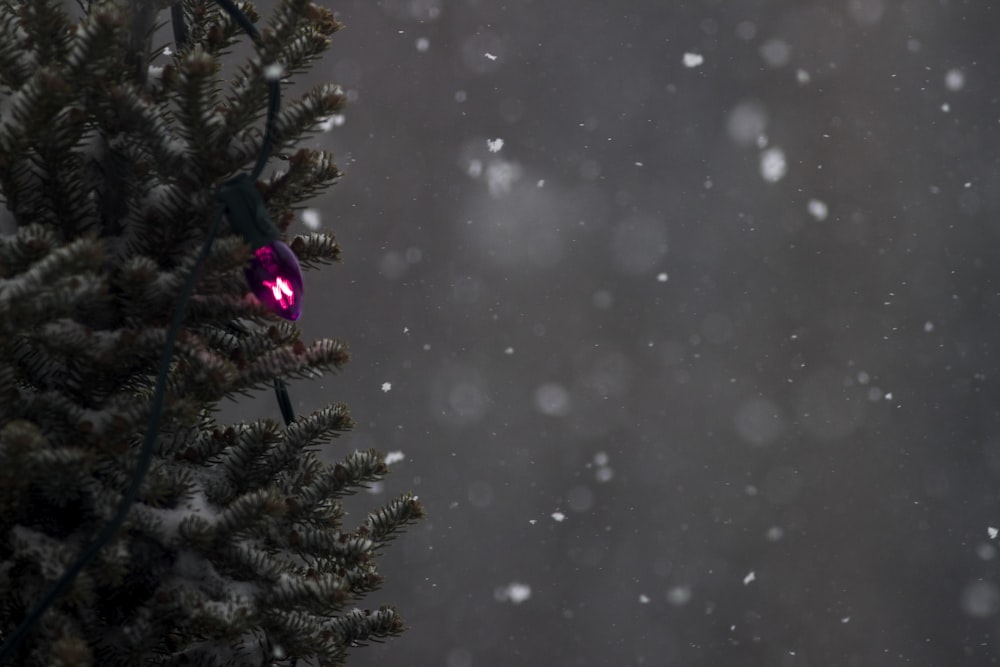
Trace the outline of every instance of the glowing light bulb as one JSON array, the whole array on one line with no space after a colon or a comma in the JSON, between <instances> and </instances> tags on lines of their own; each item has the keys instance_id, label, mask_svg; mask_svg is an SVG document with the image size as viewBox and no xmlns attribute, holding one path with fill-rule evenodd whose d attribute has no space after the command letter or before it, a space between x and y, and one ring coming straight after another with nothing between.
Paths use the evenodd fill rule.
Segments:
<instances>
[{"instance_id":1,"label":"glowing light bulb","mask_svg":"<svg viewBox=\"0 0 1000 667\"><path fill-rule=\"evenodd\" d=\"M251 291L261 303L280 316L290 320L297 320L301 311L301 300L303 289L301 270L296 256L286 244L276 239L257 249L246 270L246 275Z\"/></svg>"}]
</instances>

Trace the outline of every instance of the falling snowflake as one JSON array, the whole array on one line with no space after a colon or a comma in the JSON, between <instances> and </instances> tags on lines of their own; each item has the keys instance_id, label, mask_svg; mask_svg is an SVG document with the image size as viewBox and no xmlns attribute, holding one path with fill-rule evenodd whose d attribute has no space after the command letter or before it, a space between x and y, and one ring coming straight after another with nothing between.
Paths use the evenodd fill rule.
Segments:
<instances>
[{"instance_id":1,"label":"falling snowflake","mask_svg":"<svg viewBox=\"0 0 1000 667\"><path fill-rule=\"evenodd\" d=\"M703 64L705 58L701 54L690 52L683 53L683 63L685 67L694 68Z\"/></svg>"},{"instance_id":2,"label":"falling snowflake","mask_svg":"<svg viewBox=\"0 0 1000 667\"><path fill-rule=\"evenodd\" d=\"M490 152L493 153L499 152L502 148L504 144L503 138L496 138L487 140L487 145Z\"/></svg>"},{"instance_id":3,"label":"falling snowflake","mask_svg":"<svg viewBox=\"0 0 1000 667\"><path fill-rule=\"evenodd\" d=\"M400 450L397 450L389 452L385 455L384 462L387 465L391 465L398 462L402 461L406 458L404 453Z\"/></svg>"},{"instance_id":4,"label":"falling snowflake","mask_svg":"<svg viewBox=\"0 0 1000 667\"><path fill-rule=\"evenodd\" d=\"M390 391L392 387L391 382L383 382L381 386L381 390L385 393L386 393Z\"/></svg>"},{"instance_id":5,"label":"falling snowflake","mask_svg":"<svg viewBox=\"0 0 1000 667\"><path fill-rule=\"evenodd\" d=\"M959 91L965 86L965 76L962 70L954 68L947 71L945 77L945 86L950 91Z\"/></svg>"},{"instance_id":6,"label":"falling snowflake","mask_svg":"<svg viewBox=\"0 0 1000 667\"><path fill-rule=\"evenodd\" d=\"M497 587L494 592L494 598L499 602L510 602L516 605L526 601L530 599L532 591L530 585L519 582L512 582L504 586Z\"/></svg>"},{"instance_id":7,"label":"falling snowflake","mask_svg":"<svg viewBox=\"0 0 1000 667\"><path fill-rule=\"evenodd\" d=\"M774 69L786 66L791 61L791 46L783 40L775 38L768 40L762 44L759 50L759 54L767 66Z\"/></svg>"},{"instance_id":8,"label":"falling snowflake","mask_svg":"<svg viewBox=\"0 0 1000 667\"><path fill-rule=\"evenodd\" d=\"M320 214L318 210L313 208L304 209L301 214L302 222L309 230L314 231L318 230L320 226Z\"/></svg>"},{"instance_id":9,"label":"falling snowflake","mask_svg":"<svg viewBox=\"0 0 1000 667\"><path fill-rule=\"evenodd\" d=\"M491 196L498 197L508 194L514 185L521 178L522 170L517 164L503 160L497 160L492 161L485 170L484 177L488 190Z\"/></svg>"},{"instance_id":10,"label":"falling snowflake","mask_svg":"<svg viewBox=\"0 0 1000 667\"><path fill-rule=\"evenodd\" d=\"M682 585L680 586L675 586L669 590L666 597L669 603L674 606L681 606L688 603L692 597L692 591L690 587Z\"/></svg>"},{"instance_id":11,"label":"falling snowflake","mask_svg":"<svg viewBox=\"0 0 1000 667\"><path fill-rule=\"evenodd\" d=\"M751 570L743 579L743 584L748 585L756 580L755 572Z\"/></svg>"},{"instance_id":12,"label":"falling snowflake","mask_svg":"<svg viewBox=\"0 0 1000 667\"><path fill-rule=\"evenodd\" d=\"M779 147L772 147L762 152L760 156L760 172L765 181L771 183L775 183L781 180L787 174L787 164L784 152Z\"/></svg>"},{"instance_id":13,"label":"falling snowflake","mask_svg":"<svg viewBox=\"0 0 1000 667\"><path fill-rule=\"evenodd\" d=\"M810 199L807 205L808 211L812 217L819 221L825 220L828 216L828 206L823 201L815 199Z\"/></svg>"},{"instance_id":14,"label":"falling snowflake","mask_svg":"<svg viewBox=\"0 0 1000 667\"><path fill-rule=\"evenodd\" d=\"M279 79L285 74L285 69L281 63L272 63L264 68L264 75L267 80L271 81Z\"/></svg>"},{"instance_id":15,"label":"falling snowflake","mask_svg":"<svg viewBox=\"0 0 1000 667\"><path fill-rule=\"evenodd\" d=\"M339 127L344 125L346 121L346 116L343 114L334 114L329 117L319 120L317 127L321 132L328 132L334 127Z\"/></svg>"}]
</instances>

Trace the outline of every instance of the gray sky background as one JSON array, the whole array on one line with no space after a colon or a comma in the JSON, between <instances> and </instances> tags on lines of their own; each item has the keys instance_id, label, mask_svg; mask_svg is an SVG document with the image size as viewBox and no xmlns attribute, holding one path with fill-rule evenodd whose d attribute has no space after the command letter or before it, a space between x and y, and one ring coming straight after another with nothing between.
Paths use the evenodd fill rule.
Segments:
<instances>
[{"instance_id":1,"label":"gray sky background","mask_svg":"<svg viewBox=\"0 0 1000 667\"><path fill-rule=\"evenodd\" d=\"M379 493L350 499L355 513L407 488L419 494L431 514L384 553L385 588L366 603L396 603L412 630L388 644L357 650L354 666L473 667L576 665L986 665L998 654L998 505L997 215L1000 204L997 9L989 2L910 0L631 2L439 0L343 0L333 7L347 26L309 80L339 82L352 96L345 121L313 142L336 151L347 177L314 203L320 228L334 232L344 246L344 264L307 275L306 335L348 339L355 358L343 374L290 386L301 413L334 401L349 402L359 428L331 446L331 459L352 448L373 446L405 454ZM278 411L269 396L231 410L245 416Z\"/></svg>"}]
</instances>

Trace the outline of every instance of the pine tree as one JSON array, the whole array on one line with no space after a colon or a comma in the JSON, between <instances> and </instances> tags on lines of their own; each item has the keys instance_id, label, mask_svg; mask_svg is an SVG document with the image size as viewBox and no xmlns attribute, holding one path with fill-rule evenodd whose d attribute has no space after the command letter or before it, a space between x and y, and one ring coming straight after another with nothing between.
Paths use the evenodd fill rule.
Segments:
<instances>
[{"instance_id":1,"label":"pine tree","mask_svg":"<svg viewBox=\"0 0 1000 667\"><path fill-rule=\"evenodd\" d=\"M243 35L239 23L209 0L186 0L172 7L149 0L90 2L76 23L57 0L4 0L0 5L0 190L17 229L0 238L0 642L8 637L99 530L113 518L136 469L153 406L154 386L177 298L194 265L217 210L219 187L251 166L264 147L269 78L280 76L282 87L317 60L340 25L330 11L305 0L282 0L230 81L222 81L221 64ZM345 405L335 404L282 425L270 418L224 426L214 418L221 401L321 371L335 371L348 361L348 349L337 339L304 343L295 324L277 317L250 294L243 274L253 250L225 219L197 277L166 377L166 398L147 473L124 524L31 630L11 661L16 665L195 665L342 664L349 648L401 632L403 622L391 606L362 611L353 605L380 584L376 552L423 511L415 495L401 494L350 528L339 499L386 475L385 458L376 451L353 451L335 465L322 463L317 451L353 425ZM273 149L293 153L271 175L254 182L269 215L284 236L298 206L340 177L330 154L294 145L344 104L338 87L322 84L281 108L272 125ZM287 243L304 268L337 261L341 250L332 235L311 232ZM157 22L168 7L176 18L174 50L151 49ZM254 23L262 21L247 0L234 3Z\"/></svg>"}]
</instances>

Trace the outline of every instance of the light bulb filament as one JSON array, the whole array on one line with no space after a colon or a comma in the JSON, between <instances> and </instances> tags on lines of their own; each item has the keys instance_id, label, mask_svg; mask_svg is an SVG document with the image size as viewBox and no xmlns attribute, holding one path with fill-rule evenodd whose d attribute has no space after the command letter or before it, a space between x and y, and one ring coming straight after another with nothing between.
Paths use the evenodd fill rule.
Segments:
<instances>
[{"instance_id":1,"label":"light bulb filament","mask_svg":"<svg viewBox=\"0 0 1000 667\"><path fill-rule=\"evenodd\" d=\"M277 276L275 281L271 281L265 280L263 284L271 290L274 300L284 308L287 308L294 303L294 292L290 284L282 276Z\"/></svg>"}]
</instances>

